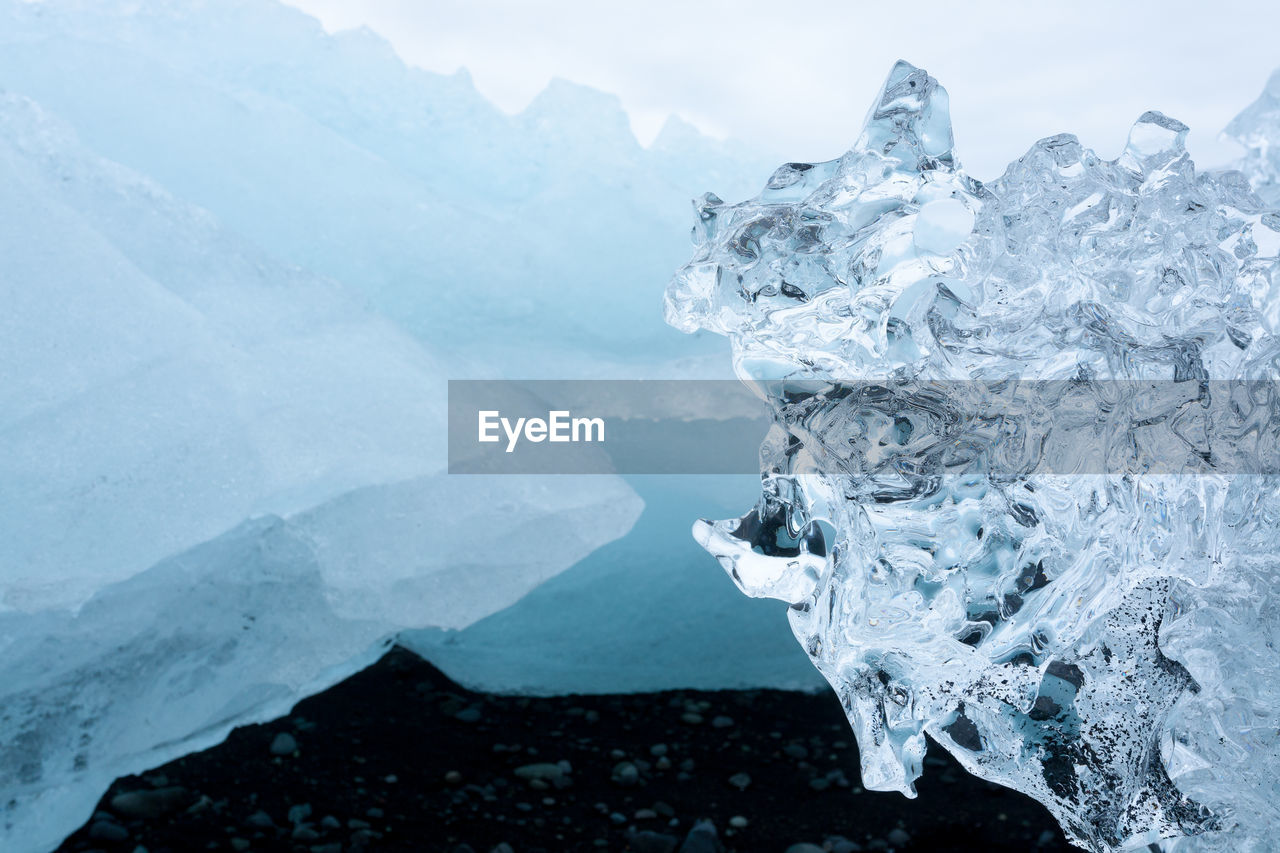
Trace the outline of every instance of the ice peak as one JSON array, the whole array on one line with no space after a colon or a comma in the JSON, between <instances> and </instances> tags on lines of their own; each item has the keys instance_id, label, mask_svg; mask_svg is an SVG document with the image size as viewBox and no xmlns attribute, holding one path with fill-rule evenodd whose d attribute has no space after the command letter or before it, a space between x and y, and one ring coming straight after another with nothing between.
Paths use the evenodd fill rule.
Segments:
<instances>
[{"instance_id":1,"label":"ice peak","mask_svg":"<svg viewBox=\"0 0 1280 853\"><path fill-rule=\"evenodd\" d=\"M391 43L380 34L364 25L339 31L331 36L337 46L355 56L361 56L380 61L391 61L397 64L403 64Z\"/></svg>"},{"instance_id":2,"label":"ice peak","mask_svg":"<svg viewBox=\"0 0 1280 853\"><path fill-rule=\"evenodd\" d=\"M1129 134L1125 152L1144 164L1166 163L1186 153L1185 142L1189 127L1181 122L1157 111L1148 111L1142 114L1134 125Z\"/></svg>"},{"instance_id":3,"label":"ice peak","mask_svg":"<svg viewBox=\"0 0 1280 853\"><path fill-rule=\"evenodd\" d=\"M1223 132L1223 136L1236 141L1251 151L1260 151L1265 153L1274 142L1273 129L1280 124L1280 70L1276 70L1270 77L1263 91L1259 97L1229 123Z\"/></svg>"},{"instance_id":4,"label":"ice peak","mask_svg":"<svg viewBox=\"0 0 1280 853\"><path fill-rule=\"evenodd\" d=\"M592 139L612 145L639 146L631 129L629 117L618 97L591 87L555 77L548 84L519 115L520 122L533 127L545 129L556 128L558 134Z\"/></svg>"},{"instance_id":5,"label":"ice peak","mask_svg":"<svg viewBox=\"0 0 1280 853\"><path fill-rule=\"evenodd\" d=\"M707 138L696 126L675 114L670 114L664 122L651 147L655 150L679 150L704 143Z\"/></svg>"},{"instance_id":6,"label":"ice peak","mask_svg":"<svg viewBox=\"0 0 1280 853\"><path fill-rule=\"evenodd\" d=\"M558 77L553 77L546 86L530 103L521 114L526 116L563 115L626 116L619 98L615 95Z\"/></svg>"},{"instance_id":7,"label":"ice peak","mask_svg":"<svg viewBox=\"0 0 1280 853\"><path fill-rule=\"evenodd\" d=\"M925 71L900 59L891 70L865 122L863 131L856 148L860 150L873 151L902 160L906 166L922 168L950 168L958 165L953 154L953 138L949 110L949 98L945 89Z\"/></svg>"}]
</instances>

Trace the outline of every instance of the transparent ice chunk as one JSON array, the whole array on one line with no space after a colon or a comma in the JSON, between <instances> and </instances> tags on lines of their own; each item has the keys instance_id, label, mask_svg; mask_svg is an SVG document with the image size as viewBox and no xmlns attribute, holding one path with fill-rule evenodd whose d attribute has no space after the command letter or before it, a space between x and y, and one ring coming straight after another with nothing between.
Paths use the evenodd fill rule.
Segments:
<instances>
[{"instance_id":1,"label":"transparent ice chunk","mask_svg":"<svg viewBox=\"0 0 1280 853\"><path fill-rule=\"evenodd\" d=\"M713 330L731 339L735 371L768 399L776 423L761 447L762 496L743 519L697 522L693 533L748 595L786 600L792 632L839 695L859 741L865 786L912 795L931 738L973 773L1029 794L1049 807L1073 842L1106 852L1160 843L1181 849L1262 850L1280 823L1274 778L1280 766L1276 719L1280 680L1271 657L1279 628L1276 479L1247 473L1246 457L1274 439L1277 359L1275 215L1238 172L1199 174L1184 149L1187 126L1155 111L1140 116L1120 157L1104 161L1069 134L1043 139L990 184L968 177L954 153L945 92L927 73L901 61L894 67L855 147L829 164L785 164L756 198L730 205L709 194L695 205L696 253L667 289L666 317L681 330ZM1275 81L1247 115L1256 188L1267 190ZM1186 466L1156 470L1143 462L1153 450ZM1033 405L1011 408L1008 389L1031 388ZM1247 453L1233 441L1247 433L1260 438Z\"/></svg>"}]
</instances>

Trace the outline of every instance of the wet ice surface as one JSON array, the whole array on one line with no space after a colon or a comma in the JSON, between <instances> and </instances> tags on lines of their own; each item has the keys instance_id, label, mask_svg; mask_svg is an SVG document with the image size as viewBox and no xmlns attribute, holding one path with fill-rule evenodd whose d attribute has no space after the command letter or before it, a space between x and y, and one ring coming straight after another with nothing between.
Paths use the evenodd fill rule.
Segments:
<instances>
[{"instance_id":1,"label":"wet ice surface","mask_svg":"<svg viewBox=\"0 0 1280 853\"><path fill-rule=\"evenodd\" d=\"M1103 161L1068 134L1043 139L990 184L967 177L954 153L945 91L924 72L902 62L893 69L856 145L838 161L783 165L755 199L731 206L708 194L696 207L696 254L668 287L667 320L683 330L708 329L730 337L735 370L770 402L776 424L761 448L763 487L758 505L742 519L697 523L694 534L748 595L786 600L792 631L842 700L860 744L864 784L913 796L929 736L973 772L1044 801L1076 843L1102 852L1167 840L1180 849L1265 849L1279 821L1273 777L1280 765L1275 716L1280 684L1271 658L1279 629L1275 521L1280 502L1275 479L1245 475L1239 449L1218 453L1228 437L1259 435L1254 450L1273 448L1277 358L1277 217L1249 186L1266 195L1275 171L1263 138L1275 139L1274 85L1231 129L1253 147L1241 172L1198 173L1183 148L1186 126L1157 112L1141 116L1121 157ZM1039 418L1002 408L1006 379L1037 388ZM1151 473L1143 443L1180 463Z\"/></svg>"}]
</instances>

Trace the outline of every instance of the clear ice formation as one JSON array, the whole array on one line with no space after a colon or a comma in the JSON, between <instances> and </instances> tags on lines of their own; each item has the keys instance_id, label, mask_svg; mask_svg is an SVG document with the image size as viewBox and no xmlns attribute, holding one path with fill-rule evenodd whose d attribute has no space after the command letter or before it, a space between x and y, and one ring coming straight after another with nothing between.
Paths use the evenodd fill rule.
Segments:
<instances>
[{"instance_id":1,"label":"clear ice formation","mask_svg":"<svg viewBox=\"0 0 1280 853\"><path fill-rule=\"evenodd\" d=\"M1240 172L1198 173L1184 148L1185 125L1154 111L1139 117L1119 158L1105 161L1067 134L1042 139L995 181L982 183L965 174L955 155L945 89L905 61L894 66L855 146L837 161L779 167L757 198L733 205L707 194L695 206L695 257L677 273L667 291L667 321L685 331L708 329L731 339L735 371L768 401L776 423L761 447L762 496L742 519L697 522L693 533L747 595L785 600L793 633L842 701L860 746L865 787L913 795L929 736L980 777L1021 790L1047 805L1072 841L1095 852L1163 845L1164 849L1263 850L1280 826L1277 802L1280 614L1277 480L1216 469L1210 452L1199 470L1154 475L1128 464L1120 449L1136 429L1137 381L1159 380L1192 393L1146 404L1147 423L1175 423L1215 380L1241 420L1265 430L1279 405L1272 382L1279 366L1276 217ZM1094 423L1096 445L1110 454L1098 471L1009 463L1018 452L998 430L959 435L946 420L950 404L970 380L1047 380L1111 404L1120 415ZM1246 145L1259 193L1275 187L1276 80L1260 102L1231 126ZM1061 408L1040 430L1063 429ZM853 398L854 386L882 390Z\"/></svg>"}]
</instances>

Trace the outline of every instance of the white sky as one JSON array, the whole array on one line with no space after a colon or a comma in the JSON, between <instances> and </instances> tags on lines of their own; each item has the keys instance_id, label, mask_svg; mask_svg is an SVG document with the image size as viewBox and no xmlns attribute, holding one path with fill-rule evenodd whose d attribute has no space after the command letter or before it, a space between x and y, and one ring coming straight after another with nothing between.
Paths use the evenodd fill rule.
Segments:
<instances>
[{"instance_id":1,"label":"white sky","mask_svg":"<svg viewBox=\"0 0 1280 853\"><path fill-rule=\"evenodd\" d=\"M642 142L649 142L667 115L675 112L715 136L734 136L790 160L825 160L841 154L855 138L866 109L893 61L900 57L926 68L949 89L960 159L976 177L993 177L1037 139L1058 132L1071 131L1104 156L1116 156L1132 123L1145 109L1159 109L1191 125L1190 147L1200 163L1214 166L1236 156L1236 149L1216 139L1228 120L1259 94L1271 70L1280 65L1280 3L1218 0L1214 2L1044 3L814 0L788 3L775 0L630 0L288 0L320 18L330 31L365 25L389 39L408 63L447 74L466 66L481 92L510 113L523 108L555 75L619 95Z\"/></svg>"}]
</instances>

